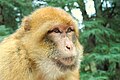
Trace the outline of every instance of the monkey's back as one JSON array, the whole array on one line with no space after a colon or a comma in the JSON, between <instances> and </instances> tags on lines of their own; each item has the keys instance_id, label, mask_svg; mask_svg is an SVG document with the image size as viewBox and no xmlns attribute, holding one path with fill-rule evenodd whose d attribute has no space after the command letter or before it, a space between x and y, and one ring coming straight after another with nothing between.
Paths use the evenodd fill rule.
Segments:
<instances>
[{"instance_id":1,"label":"monkey's back","mask_svg":"<svg viewBox=\"0 0 120 80\"><path fill-rule=\"evenodd\" d=\"M20 40L14 38L14 37L10 37L6 39L0 43L0 80L33 80L31 76L27 73L29 73L28 65L29 67L29 62L27 58L26 51L22 45L20 41Z\"/></svg>"}]
</instances>

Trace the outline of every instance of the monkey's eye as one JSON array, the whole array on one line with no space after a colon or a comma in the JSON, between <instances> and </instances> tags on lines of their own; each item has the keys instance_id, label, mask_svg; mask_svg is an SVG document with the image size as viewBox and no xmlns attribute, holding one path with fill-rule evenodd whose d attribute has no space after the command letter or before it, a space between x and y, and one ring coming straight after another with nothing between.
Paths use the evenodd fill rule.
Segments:
<instances>
[{"instance_id":1,"label":"monkey's eye","mask_svg":"<svg viewBox=\"0 0 120 80\"><path fill-rule=\"evenodd\" d=\"M57 28L54 29L47 32L49 33L53 33L51 32L57 33L61 33L61 31Z\"/></svg>"},{"instance_id":2,"label":"monkey's eye","mask_svg":"<svg viewBox=\"0 0 120 80\"><path fill-rule=\"evenodd\" d=\"M74 31L74 29L70 28L69 27L66 33L68 33Z\"/></svg>"},{"instance_id":3,"label":"monkey's eye","mask_svg":"<svg viewBox=\"0 0 120 80\"><path fill-rule=\"evenodd\" d=\"M56 28L52 30L53 32L57 33L61 33L61 31L57 28Z\"/></svg>"}]
</instances>

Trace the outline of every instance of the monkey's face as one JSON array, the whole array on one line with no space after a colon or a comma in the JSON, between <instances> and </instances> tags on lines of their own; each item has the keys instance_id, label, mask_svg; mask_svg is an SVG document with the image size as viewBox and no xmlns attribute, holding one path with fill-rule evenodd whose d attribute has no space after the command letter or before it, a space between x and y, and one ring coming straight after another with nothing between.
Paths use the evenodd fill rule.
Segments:
<instances>
[{"instance_id":1,"label":"monkey's face","mask_svg":"<svg viewBox=\"0 0 120 80\"><path fill-rule=\"evenodd\" d=\"M45 39L47 43L49 43L52 49L51 49L52 51L49 55L48 53L48 58L55 63L55 65L59 68L61 68L59 69L63 71L70 70L74 70L78 65L78 61L79 53L76 48L76 42L77 38L75 34L75 31L74 26L68 26L60 25L56 25L56 26L48 31L47 36Z\"/></svg>"},{"instance_id":2,"label":"monkey's face","mask_svg":"<svg viewBox=\"0 0 120 80\"><path fill-rule=\"evenodd\" d=\"M78 41L78 28L75 22L76 22L70 15L63 10L61 9L55 8L51 8L45 8L39 9L33 13L28 18L24 19L23 24L23 25L25 32L26 33L24 38L23 38L25 46L28 50L29 56L37 66L36 67L40 69L40 71L46 74L50 73L51 75L51 71L52 71L60 73L66 71L66 72L69 71L78 70L79 68L80 59L82 51L82 48Z\"/></svg>"}]
</instances>

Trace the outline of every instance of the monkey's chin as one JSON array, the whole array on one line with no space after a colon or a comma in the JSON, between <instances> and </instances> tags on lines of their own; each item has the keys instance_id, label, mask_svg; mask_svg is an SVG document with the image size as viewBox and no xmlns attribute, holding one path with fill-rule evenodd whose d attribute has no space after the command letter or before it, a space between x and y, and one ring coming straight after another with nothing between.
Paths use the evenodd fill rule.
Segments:
<instances>
[{"instance_id":1,"label":"monkey's chin","mask_svg":"<svg viewBox=\"0 0 120 80\"><path fill-rule=\"evenodd\" d=\"M61 71L74 70L75 69L77 64L76 61L75 57L64 57L66 58L62 58L54 59L54 61L58 67L59 67Z\"/></svg>"}]
</instances>

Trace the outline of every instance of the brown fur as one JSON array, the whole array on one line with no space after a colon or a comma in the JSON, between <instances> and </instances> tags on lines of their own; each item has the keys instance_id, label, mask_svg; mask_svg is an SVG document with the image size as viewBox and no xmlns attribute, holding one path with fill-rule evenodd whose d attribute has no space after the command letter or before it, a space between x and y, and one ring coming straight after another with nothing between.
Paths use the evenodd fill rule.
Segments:
<instances>
[{"instance_id":1,"label":"brown fur","mask_svg":"<svg viewBox=\"0 0 120 80\"><path fill-rule=\"evenodd\" d=\"M75 34L78 38L78 28L74 19L67 13L64 10L56 8L51 7L47 7L45 8L39 9L34 12L30 15L24 18L22 22L21 27L13 34L7 38L3 40L0 44L0 80L79 80L79 67L78 67L72 71L64 72L66 73L62 72L57 73L57 69L58 70L54 64L52 66L52 64L47 57L48 54L52 51L49 46L49 42L47 45L43 40L46 35L48 31L56 25L62 24L63 25L70 25L75 26ZM75 41L75 45L78 51L79 51L79 56L81 60L82 54L82 46L79 44L78 39Z\"/></svg>"}]
</instances>

